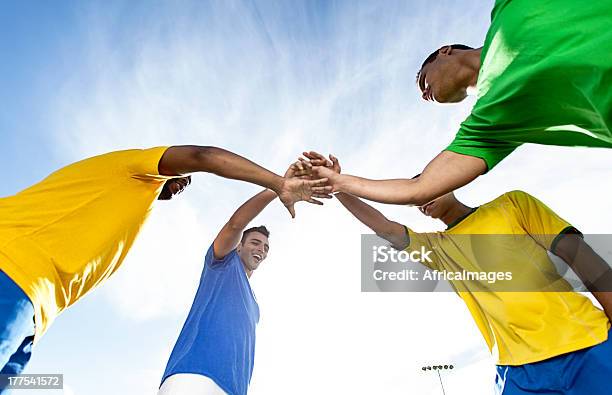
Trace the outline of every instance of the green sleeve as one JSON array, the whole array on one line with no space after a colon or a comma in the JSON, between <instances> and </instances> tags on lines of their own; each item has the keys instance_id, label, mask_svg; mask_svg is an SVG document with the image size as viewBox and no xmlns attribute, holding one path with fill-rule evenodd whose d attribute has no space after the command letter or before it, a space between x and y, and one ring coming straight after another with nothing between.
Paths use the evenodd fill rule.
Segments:
<instances>
[{"instance_id":1,"label":"green sleeve","mask_svg":"<svg viewBox=\"0 0 612 395\"><path fill-rule=\"evenodd\" d=\"M480 158L486 162L488 172L500 162L522 144L513 142L496 140L489 138L483 138L482 136L488 134L495 134L495 131L480 130L477 129L478 125L470 122L472 118L471 115L461 126L455 138L445 150L449 151Z\"/></svg>"}]
</instances>

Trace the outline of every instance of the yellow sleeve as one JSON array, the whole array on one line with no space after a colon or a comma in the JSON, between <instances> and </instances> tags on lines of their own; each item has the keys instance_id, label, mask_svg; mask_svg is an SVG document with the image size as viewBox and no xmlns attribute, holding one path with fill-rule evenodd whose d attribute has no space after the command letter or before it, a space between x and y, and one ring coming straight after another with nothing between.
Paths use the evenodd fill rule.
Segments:
<instances>
[{"instance_id":1,"label":"yellow sleeve","mask_svg":"<svg viewBox=\"0 0 612 395\"><path fill-rule=\"evenodd\" d=\"M436 259L437 257L436 253L437 249L433 247L434 243L432 239L432 234L426 233L419 233L415 232L407 226L404 226L407 234L408 239L408 243L404 250L408 252L415 251L420 251L422 248L427 251L431 251L434 258L431 262L422 262L424 266L434 270L440 270L439 259Z\"/></svg>"},{"instance_id":2,"label":"yellow sleeve","mask_svg":"<svg viewBox=\"0 0 612 395\"><path fill-rule=\"evenodd\" d=\"M548 250L553 250L556 243L561 235L569 233L574 233L579 234L581 233L568 222L560 217L553 211L543 203L536 198L523 191L513 191L506 194L516 208L518 219L524 231L530 235L542 246Z\"/></svg>"},{"instance_id":3,"label":"yellow sleeve","mask_svg":"<svg viewBox=\"0 0 612 395\"><path fill-rule=\"evenodd\" d=\"M158 167L160 161L163 155L168 148L167 146L162 146L146 149L138 149L126 151L129 152L129 157L127 161L127 169L131 176L135 178L172 178L172 177L160 175Z\"/></svg>"}]
</instances>

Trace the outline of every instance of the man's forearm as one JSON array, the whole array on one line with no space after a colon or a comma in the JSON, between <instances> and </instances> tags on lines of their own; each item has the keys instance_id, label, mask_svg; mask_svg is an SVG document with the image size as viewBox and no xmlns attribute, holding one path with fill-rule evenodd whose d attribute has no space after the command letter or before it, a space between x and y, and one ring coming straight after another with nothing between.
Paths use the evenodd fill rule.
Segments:
<instances>
[{"instance_id":1,"label":"man's forearm","mask_svg":"<svg viewBox=\"0 0 612 395\"><path fill-rule=\"evenodd\" d=\"M338 176L337 180L334 185L335 190L377 202L389 204L412 205L423 205L432 200L429 195L420 189L417 180L407 179L374 180L343 174Z\"/></svg>"},{"instance_id":2,"label":"man's forearm","mask_svg":"<svg viewBox=\"0 0 612 395\"><path fill-rule=\"evenodd\" d=\"M361 222L377 234L382 235L386 229L385 226L388 220L383 214L358 198L341 192L335 195L336 197L347 210Z\"/></svg>"},{"instance_id":3,"label":"man's forearm","mask_svg":"<svg viewBox=\"0 0 612 395\"><path fill-rule=\"evenodd\" d=\"M337 175L332 182L334 190L344 192L370 200L382 203L420 206L429 202L469 183L482 174L486 172L486 164L483 159L447 151L443 151L426 166L419 178L410 179L371 180L347 175Z\"/></svg>"},{"instance_id":4,"label":"man's forearm","mask_svg":"<svg viewBox=\"0 0 612 395\"><path fill-rule=\"evenodd\" d=\"M206 172L215 174L222 177L250 182L279 192L284 179L276 174L239 155L218 147L188 145L186 146L173 146L168 148L163 155L158 166L161 175L182 175L195 172Z\"/></svg>"},{"instance_id":5,"label":"man's forearm","mask_svg":"<svg viewBox=\"0 0 612 395\"><path fill-rule=\"evenodd\" d=\"M255 217L261 213L265 207L277 197L276 193L268 189L266 189L251 198L238 208L229 220L227 225L235 229L244 229Z\"/></svg>"},{"instance_id":6,"label":"man's forearm","mask_svg":"<svg viewBox=\"0 0 612 395\"><path fill-rule=\"evenodd\" d=\"M215 257L219 259L225 256L237 246L241 238L241 235L250 222L276 197L275 193L266 189L251 198L239 207L220 231L213 244Z\"/></svg>"},{"instance_id":7,"label":"man's forearm","mask_svg":"<svg viewBox=\"0 0 612 395\"><path fill-rule=\"evenodd\" d=\"M573 270L583 282L587 288L602 306L608 318L612 321L612 270L606 261L597 254L580 236L571 234L562 237L558 243L554 253L561 257Z\"/></svg>"},{"instance_id":8,"label":"man's forearm","mask_svg":"<svg viewBox=\"0 0 612 395\"><path fill-rule=\"evenodd\" d=\"M612 270L604 259L598 255L588 244L582 242L572 264L572 268L581 279L586 286L588 290L597 300L601 305L610 321L612 321Z\"/></svg>"},{"instance_id":9,"label":"man's forearm","mask_svg":"<svg viewBox=\"0 0 612 395\"><path fill-rule=\"evenodd\" d=\"M355 197L344 193L339 193L335 195L345 207L361 222L372 230L380 237L391 243L393 247L400 249L404 248L410 243L404 226L388 219L380 212L366 203Z\"/></svg>"},{"instance_id":10,"label":"man's forearm","mask_svg":"<svg viewBox=\"0 0 612 395\"><path fill-rule=\"evenodd\" d=\"M283 182L282 177L241 156L218 147L201 147L204 148L199 155L198 162L202 168L198 171L204 171L212 173L222 177L245 181L256 184L274 191L279 191Z\"/></svg>"},{"instance_id":11,"label":"man's forearm","mask_svg":"<svg viewBox=\"0 0 612 395\"><path fill-rule=\"evenodd\" d=\"M591 291L593 295L602 306L606 315L611 322L612 322L612 292L607 292Z\"/></svg>"}]
</instances>

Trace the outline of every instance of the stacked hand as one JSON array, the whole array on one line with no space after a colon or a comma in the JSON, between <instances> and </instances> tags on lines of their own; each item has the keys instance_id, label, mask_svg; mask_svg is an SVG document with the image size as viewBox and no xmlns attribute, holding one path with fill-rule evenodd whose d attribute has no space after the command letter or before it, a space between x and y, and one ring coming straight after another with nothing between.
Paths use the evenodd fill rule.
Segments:
<instances>
[{"instance_id":1,"label":"stacked hand","mask_svg":"<svg viewBox=\"0 0 612 395\"><path fill-rule=\"evenodd\" d=\"M329 156L329 160L322 155L314 151L310 151L308 152L303 152L303 154L308 160L301 158L300 159L301 162L310 164L312 168L312 173L314 176L323 177L329 178L328 182L337 178L337 175L341 173L341 168L338 159L334 156L330 154Z\"/></svg>"},{"instance_id":2,"label":"stacked hand","mask_svg":"<svg viewBox=\"0 0 612 395\"><path fill-rule=\"evenodd\" d=\"M338 159L334 156L330 154L328 159L322 155L314 151L307 152L303 152L303 157L301 157L291 165L290 169L294 175L303 179L326 179L326 185L332 189L326 189L326 194L338 192L338 188L336 186L341 169Z\"/></svg>"},{"instance_id":3,"label":"stacked hand","mask_svg":"<svg viewBox=\"0 0 612 395\"><path fill-rule=\"evenodd\" d=\"M290 165L284 176L284 181L279 191L277 191L279 198L287 208L294 219L295 213L294 204L299 201L306 201L313 204L323 205L323 203L315 198L320 198L327 199L331 198L332 187L328 183L328 179L324 177L312 178L312 172L306 169L305 162L297 161ZM312 165L308 167L312 170Z\"/></svg>"}]
</instances>

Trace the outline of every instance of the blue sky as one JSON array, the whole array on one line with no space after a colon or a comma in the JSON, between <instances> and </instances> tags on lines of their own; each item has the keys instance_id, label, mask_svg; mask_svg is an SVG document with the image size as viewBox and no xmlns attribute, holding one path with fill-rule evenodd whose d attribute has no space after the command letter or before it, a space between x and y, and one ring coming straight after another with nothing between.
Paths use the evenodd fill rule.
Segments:
<instances>
[{"instance_id":1,"label":"blue sky","mask_svg":"<svg viewBox=\"0 0 612 395\"><path fill-rule=\"evenodd\" d=\"M67 68L54 55L65 41L71 37L77 37L74 33L74 12L69 8L54 7L50 4L17 2L7 2L2 5L0 16L2 28L2 38L0 44L3 60L0 65L0 72L3 88L0 93L2 108L0 115L0 127L2 131L3 162L10 165L11 171L7 174L1 189L2 195L12 193L15 188L23 187L45 174L46 169L32 164L32 157L51 162L53 158L48 149L48 130L45 126L46 107L52 95L68 72ZM68 22L57 26L62 19Z\"/></svg>"},{"instance_id":2,"label":"blue sky","mask_svg":"<svg viewBox=\"0 0 612 395\"><path fill-rule=\"evenodd\" d=\"M346 172L376 178L412 177L449 142L474 101L452 106L422 103L413 83L421 60L432 50L451 41L480 46L486 32L491 4L477 1L449 2L403 1L230 1L3 2L0 6L0 52L0 142L4 175L0 196L12 195L63 165L91 155L118 149L185 143L222 146L253 159L279 173L305 148L336 153ZM437 393L437 377L423 376L418 369L422 364L450 361L461 367L448 376L447 394L490 393L493 378L492 363L476 330L460 301L452 294L360 294L359 235L366 230L333 201L322 208L298 205L298 218L292 221L276 201L256 220L272 229L270 257L251 279L262 311L251 394L374 393ZM29 373L64 373L68 394L153 394L195 292L203 255L220 227L236 208L259 188L206 175L195 175L192 187L176 202L158 205L119 273L59 317L35 350ZM467 204L478 205L514 188L533 193L587 233L608 232L612 217L609 209L610 187L600 180L608 179L612 161L604 150L524 146L488 175L457 193ZM422 231L441 229L441 224L420 216L416 209L376 205L390 217Z\"/></svg>"}]
</instances>

